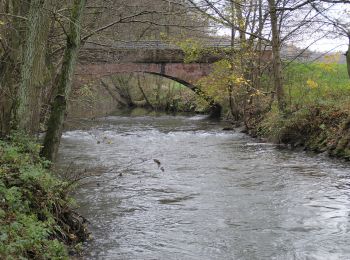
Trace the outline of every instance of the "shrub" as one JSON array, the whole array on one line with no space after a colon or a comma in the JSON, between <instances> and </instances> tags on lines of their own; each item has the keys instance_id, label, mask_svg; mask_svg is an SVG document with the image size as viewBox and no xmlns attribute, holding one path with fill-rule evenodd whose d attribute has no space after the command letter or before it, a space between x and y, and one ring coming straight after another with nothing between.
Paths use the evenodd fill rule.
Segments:
<instances>
[{"instance_id":1,"label":"shrub","mask_svg":"<svg viewBox=\"0 0 350 260\"><path fill-rule=\"evenodd\" d=\"M27 137L20 134L16 134L5 141L0 141L0 259L19 259L23 258L44 259L67 259L68 256L66 244L73 244L85 239L87 234L83 219L71 209L70 200L67 194L70 186L68 182L63 181L54 176L47 168L49 162L42 160L39 155L40 145L32 141ZM83 224L79 229L77 223Z\"/></svg>"}]
</instances>

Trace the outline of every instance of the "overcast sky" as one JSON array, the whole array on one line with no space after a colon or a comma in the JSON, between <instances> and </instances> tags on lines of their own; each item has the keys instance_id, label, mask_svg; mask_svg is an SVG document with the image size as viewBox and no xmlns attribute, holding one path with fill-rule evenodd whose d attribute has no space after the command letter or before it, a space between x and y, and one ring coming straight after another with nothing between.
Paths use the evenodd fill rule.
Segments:
<instances>
[{"instance_id":1,"label":"overcast sky","mask_svg":"<svg viewBox=\"0 0 350 260\"><path fill-rule=\"evenodd\" d=\"M310 32L303 35L297 35L287 44L292 44L300 48L305 48L309 46L309 49L313 51L326 52L332 51L333 52L339 51L344 53L347 51L349 42L348 43L348 38L334 35L331 35L320 40L314 43L314 41L321 36L316 33L310 33ZM337 4L330 7L328 4L327 14L337 20L344 24L348 25L350 31L350 4ZM230 30L222 28L217 31L218 35L223 35L230 36ZM327 30L326 26L324 26L323 29ZM298 41L297 38L301 38ZM313 44L310 46L308 45Z\"/></svg>"},{"instance_id":2,"label":"overcast sky","mask_svg":"<svg viewBox=\"0 0 350 260\"><path fill-rule=\"evenodd\" d=\"M337 39L323 39L316 43L312 46L311 45L310 50L316 51L320 51L324 52L332 50L335 51L340 51L345 53L348 48L347 43L347 41L344 37L343 39L339 38ZM306 46L302 46L300 47L304 47Z\"/></svg>"},{"instance_id":3,"label":"overcast sky","mask_svg":"<svg viewBox=\"0 0 350 260\"><path fill-rule=\"evenodd\" d=\"M325 38L318 41L309 47L310 50L315 51L324 52L328 52L330 51L335 52L339 51L344 53L347 51L348 47L348 41L345 37L343 38L339 38L333 39L329 38L329 39ZM310 40L306 40L302 42L299 42L289 43L295 45L300 48L305 48L311 44L314 40L315 39L311 35ZM224 36L230 37L229 30L220 30L218 35L226 35Z\"/></svg>"}]
</instances>

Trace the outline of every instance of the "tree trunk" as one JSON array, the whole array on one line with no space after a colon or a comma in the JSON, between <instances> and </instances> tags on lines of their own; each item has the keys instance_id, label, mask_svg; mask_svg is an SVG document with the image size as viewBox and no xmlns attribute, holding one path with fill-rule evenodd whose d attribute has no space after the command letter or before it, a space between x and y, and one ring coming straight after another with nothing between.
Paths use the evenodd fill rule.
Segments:
<instances>
[{"instance_id":1,"label":"tree trunk","mask_svg":"<svg viewBox=\"0 0 350 260\"><path fill-rule=\"evenodd\" d=\"M4 49L4 53L0 58L0 136L5 136L9 134L11 129L15 124L14 122L15 108L15 102L17 95L17 91L19 80L20 65L22 61L24 38L24 34L26 26L25 20L18 17L25 17L29 8L19 0L13 0L10 5L8 1L5 6L5 12L11 15L7 20L11 27L6 29L1 37L5 37L9 45Z\"/></svg>"},{"instance_id":2,"label":"tree trunk","mask_svg":"<svg viewBox=\"0 0 350 260\"><path fill-rule=\"evenodd\" d=\"M233 93L233 87L231 86L228 87L229 97L229 101L230 111L233 118L237 123L240 119L240 112L238 107L237 104L236 100Z\"/></svg>"},{"instance_id":3,"label":"tree trunk","mask_svg":"<svg viewBox=\"0 0 350 260\"><path fill-rule=\"evenodd\" d=\"M140 75L137 75L137 77L138 87L143 97L146 102L146 106L152 109L153 109L153 107L146 95L142 87L140 79Z\"/></svg>"},{"instance_id":4,"label":"tree trunk","mask_svg":"<svg viewBox=\"0 0 350 260\"><path fill-rule=\"evenodd\" d=\"M235 1L231 0L231 4L234 3L234 7L237 20L239 29L240 46L244 48L246 48L246 35L245 33L246 29L245 20L243 16L242 3L242 1L236 0ZM232 9L233 11L233 8Z\"/></svg>"},{"instance_id":5,"label":"tree trunk","mask_svg":"<svg viewBox=\"0 0 350 260\"><path fill-rule=\"evenodd\" d=\"M47 24L49 21L49 17L46 10L51 7L49 4L50 0L32 0L30 3L30 7L28 17L28 24L24 54L21 70L20 82L17 97L17 109L15 116L16 126L20 129L28 133L35 133L39 127L41 102L41 89L44 84L45 78L45 51L48 35L49 28Z\"/></svg>"},{"instance_id":6,"label":"tree trunk","mask_svg":"<svg viewBox=\"0 0 350 260\"><path fill-rule=\"evenodd\" d=\"M350 79L350 36L349 38L349 42L348 49L346 53L346 57L347 69L348 75Z\"/></svg>"},{"instance_id":7,"label":"tree trunk","mask_svg":"<svg viewBox=\"0 0 350 260\"><path fill-rule=\"evenodd\" d=\"M44 141L44 144L42 152L42 156L49 160L54 161L56 157L61 138L64 120L65 119L68 99L71 91L72 79L81 41L80 39L81 27L81 21L86 1L87 0L74 0L71 13L70 28L67 37L67 44L63 60L61 71L57 88L57 93L52 105L51 114L48 122L47 131Z\"/></svg>"},{"instance_id":8,"label":"tree trunk","mask_svg":"<svg viewBox=\"0 0 350 260\"><path fill-rule=\"evenodd\" d=\"M127 107L131 107L133 106L132 101L126 98L120 93L118 92L118 88L116 87L112 88L108 83L103 80L100 81L102 85L112 97L119 105L120 106ZM112 84L114 84L113 81Z\"/></svg>"},{"instance_id":9,"label":"tree trunk","mask_svg":"<svg viewBox=\"0 0 350 260\"><path fill-rule=\"evenodd\" d=\"M257 60L257 64L255 74L255 84L257 89L260 89L261 87L261 62L263 57L262 44L262 40L263 39L259 38L257 40L257 49L258 53ZM259 1L258 6L259 4L259 22L259 29L258 34L261 38L262 36L263 20L263 15L262 8L263 8L262 4L262 0L257 0Z\"/></svg>"},{"instance_id":10,"label":"tree trunk","mask_svg":"<svg viewBox=\"0 0 350 260\"><path fill-rule=\"evenodd\" d=\"M272 44L273 64L274 86L276 92L279 109L282 112L284 112L286 107L285 100L283 85L282 72L282 65L280 53L281 44L280 41L280 35L278 23L278 19L275 0L268 0L271 23L272 35Z\"/></svg>"},{"instance_id":11,"label":"tree trunk","mask_svg":"<svg viewBox=\"0 0 350 260\"><path fill-rule=\"evenodd\" d=\"M114 85L114 87L119 94L127 103L127 107L131 108L135 106L134 102L131 95L129 91L129 84L131 80L133 77L133 73L130 73L127 78L124 76L115 76L111 78Z\"/></svg>"},{"instance_id":12,"label":"tree trunk","mask_svg":"<svg viewBox=\"0 0 350 260\"><path fill-rule=\"evenodd\" d=\"M162 81L161 77L156 77L155 81L157 89L156 90L156 109L160 109L161 107L161 103L160 94L162 85Z\"/></svg>"},{"instance_id":13,"label":"tree trunk","mask_svg":"<svg viewBox=\"0 0 350 260\"><path fill-rule=\"evenodd\" d=\"M236 30L234 25L235 21L235 7L234 0L232 0L230 1L231 13L231 24L232 22L231 27L231 53L232 51L231 55L234 56L235 39Z\"/></svg>"}]
</instances>

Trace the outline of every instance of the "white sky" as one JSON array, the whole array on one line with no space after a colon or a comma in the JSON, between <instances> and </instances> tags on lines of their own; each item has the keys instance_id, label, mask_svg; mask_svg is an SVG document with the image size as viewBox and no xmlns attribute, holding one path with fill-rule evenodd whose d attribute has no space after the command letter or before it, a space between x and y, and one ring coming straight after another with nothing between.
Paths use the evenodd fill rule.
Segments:
<instances>
[{"instance_id":1,"label":"white sky","mask_svg":"<svg viewBox=\"0 0 350 260\"><path fill-rule=\"evenodd\" d=\"M315 51L319 51L324 52L332 50L335 51L340 51L345 53L348 48L347 43L347 39L343 38L345 39L338 38L340 39L323 39L319 41L310 47L310 50ZM305 46L300 46L303 47Z\"/></svg>"},{"instance_id":2,"label":"white sky","mask_svg":"<svg viewBox=\"0 0 350 260\"><path fill-rule=\"evenodd\" d=\"M345 37L340 39L340 37L336 39L329 39L325 38L318 41L309 47L310 50L315 51L322 52L326 52L330 51L335 52L339 51L344 53L347 51L348 47L348 41ZM309 41L299 42L291 43L296 46L300 48L304 48L308 46L315 40L311 38ZM227 32L230 30L225 30L223 29L218 31L218 34L224 36L230 37L230 34Z\"/></svg>"},{"instance_id":3,"label":"white sky","mask_svg":"<svg viewBox=\"0 0 350 260\"><path fill-rule=\"evenodd\" d=\"M338 51L342 52L346 52L348 48L349 41L346 37L334 36L336 35L326 38L324 38L314 43L314 41L321 35L316 35L310 34L308 36L306 32L301 38L305 38L303 40L295 41L296 42L289 41L288 43L296 46L300 48L305 48L309 46L310 50L315 51L323 52L327 52L331 51L334 52ZM327 10L327 14L331 16L339 21L344 24L344 22L350 31L350 4L338 4L331 7ZM222 28L216 32L220 35L230 36L230 30ZM325 24L325 29L327 27ZM311 42L312 44L310 47Z\"/></svg>"}]
</instances>

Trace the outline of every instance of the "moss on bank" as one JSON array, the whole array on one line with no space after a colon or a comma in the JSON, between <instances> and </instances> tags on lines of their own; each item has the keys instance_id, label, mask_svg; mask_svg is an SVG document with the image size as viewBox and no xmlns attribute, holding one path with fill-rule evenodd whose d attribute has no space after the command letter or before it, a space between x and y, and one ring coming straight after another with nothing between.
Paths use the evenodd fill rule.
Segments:
<instances>
[{"instance_id":1,"label":"moss on bank","mask_svg":"<svg viewBox=\"0 0 350 260\"><path fill-rule=\"evenodd\" d=\"M346 109L341 109L336 106L316 105L311 105L292 113L282 116L275 108L264 115L258 117L250 127L250 132L254 135L266 138L270 141L278 143L290 144L293 147L303 147L307 150L311 150L319 153L326 152L331 156L350 160L350 112Z\"/></svg>"},{"instance_id":2,"label":"moss on bank","mask_svg":"<svg viewBox=\"0 0 350 260\"><path fill-rule=\"evenodd\" d=\"M27 138L17 134L6 140L0 140L0 259L68 259L68 245L72 246L86 239L88 234L84 223L84 219L72 210L72 201L67 194L70 187L70 183L60 180L47 170L48 162L41 159L39 155L40 146Z\"/></svg>"}]
</instances>

